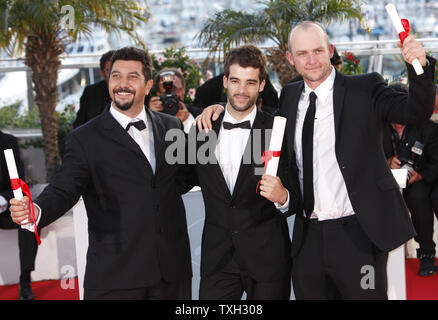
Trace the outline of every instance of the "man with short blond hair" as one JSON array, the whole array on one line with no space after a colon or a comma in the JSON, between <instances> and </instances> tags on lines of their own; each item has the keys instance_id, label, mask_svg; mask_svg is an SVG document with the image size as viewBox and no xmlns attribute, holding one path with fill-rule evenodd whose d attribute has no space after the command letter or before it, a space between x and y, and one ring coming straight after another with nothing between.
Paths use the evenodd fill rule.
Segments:
<instances>
[{"instance_id":1,"label":"man with short blond hair","mask_svg":"<svg viewBox=\"0 0 438 320\"><path fill-rule=\"evenodd\" d=\"M295 218L291 254L293 259L292 280L296 299L387 299L387 273L386 268L388 252L398 247L413 237L415 232L398 186L387 164L382 145L383 128L390 122L406 124L423 122L432 114L435 95L433 82L435 59L426 57L424 48L412 36L408 36L403 44L397 43L407 64L410 87L409 94L399 94L387 87L382 77L376 73L354 76L344 76L329 63L335 49L321 24L306 20L296 25L290 32L287 58L304 80L285 85L280 96L280 114L288 119L285 132L287 182L293 188L301 190L302 198ZM204 111L198 122L198 126L211 127L210 118L214 109L213 121L223 109L215 107ZM417 58L425 70L422 75L416 75L410 63ZM374 275L372 284L363 286L366 270L372 270Z\"/></svg>"},{"instance_id":2,"label":"man with short blond hair","mask_svg":"<svg viewBox=\"0 0 438 320\"><path fill-rule=\"evenodd\" d=\"M307 21L297 25L291 30L287 58L305 80L284 86L280 99L280 113L288 118L285 137L289 153L289 179L299 181L303 196L303 208L296 213L292 246L293 265L292 276L295 295L299 299L387 299L387 280L386 267L388 252L409 240L415 234L407 209L386 161L382 146L382 132L387 122L408 123L420 122L429 118L433 108L433 59L427 60L424 49L412 36L398 44L407 63L410 86L409 95L397 93L387 87L381 76L376 73L347 77L336 71L330 62L334 49L323 27L317 23ZM375 276L371 287L361 286L364 266L372 267ZM414 58L418 58L425 70L423 75L417 76L410 64Z\"/></svg>"}]
</instances>

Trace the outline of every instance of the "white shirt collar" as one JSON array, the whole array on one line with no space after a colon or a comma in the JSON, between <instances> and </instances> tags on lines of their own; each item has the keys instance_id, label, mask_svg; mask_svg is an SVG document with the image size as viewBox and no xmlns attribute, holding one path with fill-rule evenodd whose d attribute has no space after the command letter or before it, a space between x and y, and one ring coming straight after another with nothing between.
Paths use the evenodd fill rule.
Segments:
<instances>
[{"instance_id":1,"label":"white shirt collar","mask_svg":"<svg viewBox=\"0 0 438 320\"><path fill-rule=\"evenodd\" d=\"M315 90L312 90L305 82L304 94L306 98L307 98L312 91L315 92L315 93L320 101L325 101L327 98L330 92L332 91L336 75L335 67L331 66L331 72L329 76L326 80L319 85Z\"/></svg>"},{"instance_id":2,"label":"white shirt collar","mask_svg":"<svg viewBox=\"0 0 438 320\"><path fill-rule=\"evenodd\" d=\"M225 109L225 112L223 120L224 121L232 123L232 124L249 120L252 128L253 123L257 113L257 108L258 107L254 106L252 111L243 119L241 120L236 120L228 111L229 105L228 103Z\"/></svg>"},{"instance_id":3,"label":"white shirt collar","mask_svg":"<svg viewBox=\"0 0 438 320\"><path fill-rule=\"evenodd\" d=\"M132 118L124 114L119 111L111 104L110 111L111 114L122 127L124 129L126 129L127 125L131 122L138 120L143 120L146 125L147 123L147 119L146 112L144 108L142 108L141 112L134 118Z\"/></svg>"}]
</instances>

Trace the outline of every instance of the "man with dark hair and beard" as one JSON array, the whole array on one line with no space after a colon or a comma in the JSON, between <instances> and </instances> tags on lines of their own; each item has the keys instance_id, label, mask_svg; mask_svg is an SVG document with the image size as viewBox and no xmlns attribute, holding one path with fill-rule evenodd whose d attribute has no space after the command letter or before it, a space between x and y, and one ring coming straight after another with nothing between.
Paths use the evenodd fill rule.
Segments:
<instances>
[{"instance_id":1,"label":"man with dark hair and beard","mask_svg":"<svg viewBox=\"0 0 438 320\"><path fill-rule=\"evenodd\" d=\"M181 121L174 117L145 109L144 100L152 85L151 76L151 59L146 51L128 47L116 51L111 58L109 92L113 102L108 110L72 132L66 141L66 153L59 172L35 201L35 210L38 226L48 225L65 213L83 196L88 218L89 244L84 284L84 299L191 299L191 260L185 213L181 193L189 191L179 178L184 176L184 165L169 165L165 160L165 150L169 142L165 141L165 133L171 129L183 129ZM13 221L18 224L29 217L29 205L26 197L20 201L12 198L10 210Z\"/></svg>"},{"instance_id":2,"label":"man with dark hair and beard","mask_svg":"<svg viewBox=\"0 0 438 320\"><path fill-rule=\"evenodd\" d=\"M202 236L200 299L238 300L245 291L248 299L290 299L290 241L286 217L278 210L290 203L289 211L293 213L293 208L297 201L297 193L286 189L279 178L263 174L263 165L259 160L269 138L267 132L273 127L273 117L257 108L256 103L259 92L264 89L266 74L266 57L257 47L248 45L230 51L225 60L223 84L227 91L228 102L224 113L214 122L212 135L217 138L214 151L214 161L206 164L200 161L195 165L205 204L205 223ZM260 190L255 191L260 180ZM202 142L197 144L197 149L201 148Z\"/></svg>"}]
</instances>

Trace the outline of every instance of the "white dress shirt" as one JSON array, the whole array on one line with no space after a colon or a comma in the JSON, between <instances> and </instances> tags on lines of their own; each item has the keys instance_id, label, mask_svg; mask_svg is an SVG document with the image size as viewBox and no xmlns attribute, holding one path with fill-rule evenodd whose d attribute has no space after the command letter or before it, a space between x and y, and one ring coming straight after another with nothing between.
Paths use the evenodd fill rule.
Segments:
<instances>
[{"instance_id":1,"label":"white dress shirt","mask_svg":"<svg viewBox=\"0 0 438 320\"><path fill-rule=\"evenodd\" d=\"M313 143L313 168L314 200L314 210L311 218L317 218L321 220L335 219L354 214L345 183L336 158L335 149L335 132L333 98L333 89L336 73L333 67L330 76L314 90L310 89L306 84L300 98L297 111L295 135L294 147L299 174L301 190L303 190L303 170L302 147L302 132L304 120L309 104L309 95L313 90L317 96Z\"/></svg>"},{"instance_id":2,"label":"white dress shirt","mask_svg":"<svg viewBox=\"0 0 438 320\"><path fill-rule=\"evenodd\" d=\"M245 149L250 135L250 130L247 129L237 128L226 130L221 126L215 151L215 155L231 194L233 194L234 187L237 179L243 155ZM252 111L248 116L241 120L235 120L228 111L229 105L226 106L224 117L222 122L230 122L232 124L249 120L252 128L257 112L257 108L255 106ZM287 200L282 206L280 203L274 203L277 208L283 212L287 211L289 204L289 193L286 189L288 195Z\"/></svg>"},{"instance_id":3,"label":"white dress shirt","mask_svg":"<svg viewBox=\"0 0 438 320\"><path fill-rule=\"evenodd\" d=\"M191 128L195 123L195 119L191 113L189 113L189 115L187 119L183 121L184 132L188 134L189 134Z\"/></svg>"},{"instance_id":4,"label":"white dress shirt","mask_svg":"<svg viewBox=\"0 0 438 320\"><path fill-rule=\"evenodd\" d=\"M230 192L230 194L233 194L234 186L238 175L244 151L250 135L250 130L247 129L237 128L226 130L221 126L218 136L218 139L215 151L215 155L217 159ZM227 104L225 111L223 122L230 122L232 124L249 120L252 127L257 112L256 107L242 120L235 120L228 111L229 106Z\"/></svg>"},{"instance_id":5,"label":"white dress shirt","mask_svg":"<svg viewBox=\"0 0 438 320\"><path fill-rule=\"evenodd\" d=\"M122 113L117 110L111 104L110 112L117 122L125 129L130 122L134 122L139 120L143 120L146 125L146 129L140 131L136 128L134 126L130 126L128 133L139 146L148 160L151 166L154 173L155 173L156 161L155 157L154 140L152 123L144 109L140 113L136 118L131 118Z\"/></svg>"}]
</instances>

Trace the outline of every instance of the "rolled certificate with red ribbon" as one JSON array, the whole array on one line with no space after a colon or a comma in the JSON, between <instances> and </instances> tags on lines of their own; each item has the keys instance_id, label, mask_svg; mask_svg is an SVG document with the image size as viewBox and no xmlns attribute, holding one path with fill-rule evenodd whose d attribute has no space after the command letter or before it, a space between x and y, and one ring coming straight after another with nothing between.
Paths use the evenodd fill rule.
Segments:
<instances>
[{"instance_id":1,"label":"rolled certificate with red ribbon","mask_svg":"<svg viewBox=\"0 0 438 320\"><path fill-rule=\"evenodd\" d=\"M12 149L5 149L4 152L12 187L14 196L15 199L20 200L23 198L23 192L29 199L31 221L30 224L33 224L33 227L36 239L40 246L41 242L36 225L35 213L34 212L33 202L30 190L27 184L23 180L19 179L18 173L15 160L14 154Z\"/></svg>"},{"instance_id":2,"label":"rolled certificate with red ribbon","mask_svg":"<svg viewBox=\"0 0 438 320\"><path fill-rule=\"evenodd\" d=\"M406 19L400 19L400 18L394 5L392 4L387 4L385 7L388 14L392 22L395 29L399 36L401 42L404 43L403 42L409 34L410 27L409 25L409 21ZM413 59L412 64L417 75L420 75L424 73L424 71L418 59Z\"/></svg>"},{"instance_id":3,"label":"rolled certificate with red ribbon","mask_svg":"<svg viewBox=\"0 0 438 320\"><path fill-rule=\"evenodd\" d=\"M283 117L277 116L274 119L269 149L265 151L262 156L262 160L264 163L265 171L264 173L272 176L276 176L278 170L279 160L281 153L281 149L283 141L284 133L287 119ZM259 183L256 188L257 193Z\"/></svg>"},{"instance_id":4,"label":"rolled certificate with red ribbon","mask_svg":"<svg viewBox=\"0 0 438 320\"><path fill-rule=\"evenodd\" d=\"M278 168L280 153L281 155L281 150L286 122L286 118L278 116L277 115L274 119L271 138L270 143L269 150L265 151L263 158L264 158L265 168L265 173L276 177Z\"/></svg>"}]
</instances>

